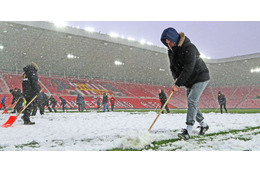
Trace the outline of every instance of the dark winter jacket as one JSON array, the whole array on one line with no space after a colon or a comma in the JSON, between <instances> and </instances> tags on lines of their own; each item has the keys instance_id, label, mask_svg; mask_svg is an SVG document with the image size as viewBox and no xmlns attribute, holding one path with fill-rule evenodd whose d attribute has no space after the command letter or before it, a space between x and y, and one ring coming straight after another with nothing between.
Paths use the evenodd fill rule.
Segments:
<instances>
[{"instance_id":1,"label":"dark winter jacket","mask_svg":"<svg viewBox=\"0 0 260 173\"><path fill-rule=\"evenodd\" d=\"M66 100L64 98L60 97L59 97L61 101L61 105L66 105Z\"/></svg>"},{"instance_id":2,"label":"dark winter jacket","mask_svg":"<svg viewBox=\"0 0 260 173\"><path fill-rule=\"evenodd\" d=\"M103 96L102 105L109 103L108 102L108 97L105 93Z\"/></svg>"},{"instance_id":3,"label":"dark winter jacket","mask_svg":"<svg viewBox=\"0 0 260 173\"><path fill-rule=\"evenodd\" d=\"M51 106L52 104L56 105L57 104L57 100L52 96L50 98L50 102Z\"/></svg>"},{"instance_id":4,"label":"dark winter jacket","mask_svg":"<svg viewBox=\"0 0 260 173\"><path fill-rule=\"evenodd\" d=\"M23 92L24 97L26 98L30 97L31 98L38 94L41 90L41 88L39 84L38 83L38 79L37 70L31 65L27 65L27 66L23 68L24 72L23 76L23 80L22 84Z\"/></svg>"},{"instance_id":5,"label":"dark winter jacket","mask_svg":"<svg viewBox=\"0 0 260 173\"><path fill-rule=\"evenodd\" d=\"M210 79L209 72L209 71L206 65L202 59L200 58L200 54L194 44L192 44L190 40L183 34L185 33L179 33L180 37L180 38L177 45L168 50L168 55L170 62L170 67L172 74L174 80L176 80L175 84L180 87L180 86L184 86L188 88L191 88L195 83L202 82L206 81ZM171 40L173 36L171 36L172 32L169 32L172 30L165 30L162 35L161 40L165 46L166 45L168 48L168 44L166 43L166 39Z\"/></svg>"},{"instance_id":6,"label":"dark winter jacket","mask_svg":"<svg viewBox=\"0 0 260 173\"><path fill-rule=\"evenodd\" d=\"M164 94L164 90L161 90L161 93L159 93L159 98L161 102L161 103L167 101L167 98L165 92Z\"/></svg>"},{"instance_id":7,"label":"dark winter jacket","mask_svg":"<svg viewBox=\"0 0 260 173\"><path fill-rule=\"evenodd\" d=\"M47 105L45 106L49 106L49 102L48 97L44 92L41 92L37 99L38 99L38 103L44 106Z\"/></svg>"},{"instance_id":8,"label":"dark winter jacket","mask_svg":"<svg viewBox=\"0 0 260 173\"><path fill-rule=\"evenodd\" d=\"M79 93L76 99L76 103L78 104L82 104L83 106L84 102L84 97L80 94Z\"/></svg>"},{"instance_id":9,"label":"dark winter jacket","mask_svg":"<svg viewBox=\"0 0 260 173\"><path fill-rule=\"evenodd\" d=\"M225 95L223 95L219 90L218 95L218 101L220 105L223 104L227 103L226 102L226 98Z\"/></svg>"},{"instance_id":10,"label":"dark winter jacket","mask_svg":"<svg viewBox=\"0 0 260 173\"><path fill-rule=\"evenodd\" d=\"M14 104L20 97L19 103L16 104L24 103L23 102L23 94L22 94L20 89L17 89L17 91L12 90L11 93L13 95L13 99L11 104Z\"/></svg>"}]
</instances>

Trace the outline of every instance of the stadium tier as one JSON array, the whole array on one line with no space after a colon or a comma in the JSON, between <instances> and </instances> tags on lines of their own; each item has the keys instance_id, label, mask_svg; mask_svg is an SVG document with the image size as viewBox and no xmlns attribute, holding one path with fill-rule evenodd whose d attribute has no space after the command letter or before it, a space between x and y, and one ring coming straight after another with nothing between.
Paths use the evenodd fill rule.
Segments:
<instances>
[{"instance_id":1,"label":"stadium tier","mask_svg":"<svg viewBox=\"0 0 260 173\"><path fill-rule=\"evenodd\" d=\"M61 96L67 100L68 108L77 108L76 99L77 92L83 94L87 108L96 108L96 98L98 97L102 98L103 93L106 92L109 96L115 96L117 100L114 108L127 109L140 109L138 108L147 109L153 109L158 108L159 103L158 94L158 89L164 89L168 96L170 93L170 86L151 85L145 84L126 83L109 81L102 81L95 79L91 80L86 78L79 79L71 77L54 76L50 77L45 75L39 75L39 82L44 91L48 95L52 94L58 102L58 107L60 107L60 99L57 97ZM222 93L226 95L228 108L259 108L260 104L260 99L256 99L260 91L260 84L255 86L219 87L214 88L210 86L206 88L200 100L199 105L202 108L217 108L218 106L217 95L218 91L222 91ZM20 73L16 74L7 72L1 72L1 88L0 97L7 95L6 102L7 107L10 107L11 100L12 98L9 92L9 88L21 88L22 78L22 74ZM184 88L180 88L178 93L174 94L168 104L169 108L187 108L187 101Z\"/></svg>"},{"instance_id":2,"label":"stadium tier","mask_svg":"<svg viewBox=\"0 0 260 173\"><path fill-rule=\"evenodd\" d=\"M39 82L41 86L46 94L53 94L55 97L62 96L68 100L69 105L72 109L77 107L75 101L77 93L81 93L84 96L87 108L94 108L96 103L96 98L101 97L105 91L110 96L115 96L117 100L116 104L116 108L155 108L158 101L158 89L164 89L165 93L169 96L171 87L174 83L169 66L169 60L167 56L167 49L160 47L120 38L113 38L108 35L96 32L90 33L84 30L70 27L58 28L53 24L48 22L8 22L0 21L0 42L1 46L0 55L0 96L7 95L7 105L10 101L9 88L21 88L23 67L31 63L32 61L39 65ZM204 59L210 71L210 82L208 86L201 97L199 104L200 108L218 108L217 94L219 90L227 97L227 108L260 108L259 102L260 94L260 76L257 64L260 64L260 53L220 59ZM175 93L169 103L169 107L174 108L187 108L187 101L184 87L180 88L179 92Z\"/></svg>"}]
</instances>

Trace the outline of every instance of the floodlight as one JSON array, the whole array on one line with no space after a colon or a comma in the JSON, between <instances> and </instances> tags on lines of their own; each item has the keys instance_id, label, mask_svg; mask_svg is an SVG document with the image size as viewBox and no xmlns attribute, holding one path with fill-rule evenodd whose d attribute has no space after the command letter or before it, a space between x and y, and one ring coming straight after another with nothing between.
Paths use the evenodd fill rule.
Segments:
<instances>
[{"instance_id":1,"label":"floodlight","mask_svg":"<svg viewBox=\"0 0 260 173\"><path fill-rule=\"evenodd\" d=\"M250 70L252 72L250 73L255 73L256 71L256 73L260 72L260 68L258 67L255 68Z\"/></svg>"},{"instance_id":2,"label":"floodlight","mask_svg":"<svg viewBox=\"0 0 260 173\"><path fill-rule=\"evenodd\" d=\"M116 65L122 65L125 64L117 60L113 63Z\"/></svg>"},{"instance_id":3,"label":"floodlight","mask_svg":"<svg viewBox=\"0 0 260 173\"><path fill-rule=\"evenodd\" d=\"M165 71L165 69L160 68L159 71Z\"/></svg>"},{"instance_id":4,"label":"floodlight","mask_svg":"<svg viewBox=\"0 0 260 173\"><path fill-rule=\"evenodd\" d=\"M203 59L211 59L211 58L202 53L201 52L200 57Z\"/></svg>"},{"instance_id":5,"label":"floodlight","mask_svg":"<svg viewBox=\"0 0 260 173\"><path fill-rule=\"evenodd\" d=\"M110 36L116 38L120 36L116 33L112 32L109 34Z\"/></svg>"},{"instance_id":6,"label":"floodlight","mask_svg":"<svg viewBox=\"0 0 260 173\"><path fill-rule=\"evenodd\" d=\"M149 42L146 43L149 45L153 45L153 43Z\"/></svg>"},{"instance_id":7,"label":"floodlight","mask_svg":"<svg viewBox=\"0 0 260 173\"><path fill-rule=\"evenodd\" d=\"M67 23L63 21L58 21L54 22L55 26L59 28L66 27L67 25Z\"/></svg>"},{"instance_id":8,"label":"floodlight","mask_svg":"<svg viewBox=\"0 0 260 173\"><path fill-rule=\"evenodd\" d=\"M147 42L143 39L141 40L140 41L141 44L145 44Z\"/></svg>"},{"instance_id":9,"label":"floodlight","mask_svg":"<svg viewBox=\"0 0 260 173\"><path fill-rule=\"evenodd\" d=\"M131 37L126 38L130 41L135 41L135 39Z\"/></svg>"},{"instance_id":10,"label":"floodlight","mask_svg":"<svg viewBox=\"0 0 260 173\"><path fill-rule=\"evenodd\" d=\"M4 48L4 46L2 45L0 45L0 50L3 50Z\"/></svg>"},{"instance_id":11,"label":"floodlight","mask_svg":"<svg viewBox=\"0 0 260 173\"><path fill-rule=\"evenodd\" d=\"M89 32L94 32L95 31L94 28L90 27L85 27L85 30Z\"/></svg>"}]
</instances>

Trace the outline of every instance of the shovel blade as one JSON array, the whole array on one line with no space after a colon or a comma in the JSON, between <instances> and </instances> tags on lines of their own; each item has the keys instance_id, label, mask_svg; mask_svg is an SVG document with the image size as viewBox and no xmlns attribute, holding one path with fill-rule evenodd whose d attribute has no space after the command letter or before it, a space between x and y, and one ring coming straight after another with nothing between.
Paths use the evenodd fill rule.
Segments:
<instances>
[{"instance_id":1,"label":"shovel blade","mask_svg":"<svg viewBox=\"0 0 260 173\"><path fill-rule=\"evenodd\" d=\"M5 127L5 128L9 127L16 121L17 117L15 116L10 116L6 123L1 126L1 127Z\"/></svg>"}]
</instances>

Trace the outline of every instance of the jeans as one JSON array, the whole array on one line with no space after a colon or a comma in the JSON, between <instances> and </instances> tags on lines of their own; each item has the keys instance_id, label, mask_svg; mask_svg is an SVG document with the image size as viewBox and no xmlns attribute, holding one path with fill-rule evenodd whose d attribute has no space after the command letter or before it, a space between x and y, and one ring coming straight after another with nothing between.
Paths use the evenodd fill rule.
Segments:
<instances>
[{"instance_id":1,"label":"jeans","mask_svg":"<svg viewBox=\"0 0 260 173\"><path fill-rule=\"evenodd\" d=\"M193 126L195 122L195 118L197 122L199 122L203 121L204 118L198 106L198 103L201 96L204 90L208 84L209 83L209 79L208 81L195 83L191 88L187 88L186 91L187 98L188 104L188 108L186 120L186 124L189 125Z\"/></svg>"},{"instance_id":2,"label":"jeans","mask_svg":"<svg viewBox=\"0 0 260 173\"><path fill-rule=\"evenodd\" d=\"M106 109L107 109L109 113L109 110L108 103L105 103L103 106L103 109L104 113Z\"/></svg>"}]
</instances>

